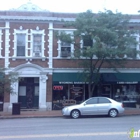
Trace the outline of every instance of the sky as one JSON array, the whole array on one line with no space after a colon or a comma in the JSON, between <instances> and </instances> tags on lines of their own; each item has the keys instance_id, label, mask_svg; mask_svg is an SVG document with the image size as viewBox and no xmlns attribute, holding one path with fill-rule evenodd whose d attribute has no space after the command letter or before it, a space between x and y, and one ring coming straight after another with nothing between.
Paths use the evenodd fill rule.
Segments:
<instances>
[{"instance_id":1,"label":"sky","mask_svg":"<svg viewBox=\"0 0 140 140\"><path fill-rule=\"evenodd\" d=\"M140 0L31 0L32 3L38 6L42 9L45 9L50 11L51 12L66 12L75 13L84 12L89 9L93 11L92 12L96 13L100 11L103 11L104 8L108 10L112 10L114 13L117 9L117 11L122 13L125 14L140 14L140 13L137 12L140 10ZM30 0L0 0L0 10L4 10L15 9L19 7L23 4L27 3Z\"/></svg>"}]
</instances>

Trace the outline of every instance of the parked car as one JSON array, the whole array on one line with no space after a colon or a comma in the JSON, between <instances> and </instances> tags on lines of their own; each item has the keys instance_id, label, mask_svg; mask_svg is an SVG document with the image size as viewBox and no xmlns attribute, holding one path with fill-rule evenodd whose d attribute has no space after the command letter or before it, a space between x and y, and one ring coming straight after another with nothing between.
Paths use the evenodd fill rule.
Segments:
<instances>
[{"instance_id":1,"label":"parked car","mask_svg":"<svg viewBox=\"0 0 140 140\"><path fill-rule=\"evenodd\" d=\"M91 98L90 98L82 103L77 105L68 106L63 108L62 111L63 116L71 116L71 117L76 119L77 118L78 118L83 115L109 115L111 117L115 117L119 114L124 112L124 109L123 104L112 99L104 97L93 97Z\"/></svg>"}]
</instances>

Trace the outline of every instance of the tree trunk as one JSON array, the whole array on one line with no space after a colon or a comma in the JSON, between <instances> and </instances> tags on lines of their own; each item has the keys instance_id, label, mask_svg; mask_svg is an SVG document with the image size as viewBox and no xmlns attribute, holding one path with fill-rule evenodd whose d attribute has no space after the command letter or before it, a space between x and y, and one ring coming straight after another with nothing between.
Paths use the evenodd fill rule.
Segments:
<instances>
[{"instance_id":1,"label":"tree trunk","mask_svg":"<svg viewBox=\"0 0 140 140\"><path fill-rule=\"evenodd\" d=\"M93 93L95 88L95 84L89 84L88 87L89 98L93 96Z\"/></svg>"}]
</instances>

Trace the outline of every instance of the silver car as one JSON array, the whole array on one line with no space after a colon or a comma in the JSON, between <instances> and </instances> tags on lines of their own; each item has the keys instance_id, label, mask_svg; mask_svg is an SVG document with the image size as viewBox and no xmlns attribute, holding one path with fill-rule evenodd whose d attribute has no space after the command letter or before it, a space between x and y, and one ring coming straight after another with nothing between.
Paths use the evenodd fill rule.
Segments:
<instances>
[{"instance_id":1,"label":"silver car","mask_svg":"<svg viewBox=\"0 0 140 140\"><path fill-rule=\"evenodd\" d=\"M77 118L78 118L83 115L109 115L111 117L115 117L119 114L124 112L124 109L123 104L112 99L104 97L93 97L91 98L90 98L82 103L77 105L68 106L63 108L62 111L63 116L71 116L71 117L76 119Z\"/></svg>"}]
</instances>

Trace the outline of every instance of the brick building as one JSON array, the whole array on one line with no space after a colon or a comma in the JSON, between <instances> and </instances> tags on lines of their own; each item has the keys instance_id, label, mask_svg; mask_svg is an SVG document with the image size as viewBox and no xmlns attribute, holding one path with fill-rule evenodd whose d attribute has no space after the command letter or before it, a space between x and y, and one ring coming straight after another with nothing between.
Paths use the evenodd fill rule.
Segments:
<instances>
[{"instance_id":1,"label":"brick building","mask_svg":"<svg viewBox=\"0 0 140 140\"><path fill-rule=\"evenodd\" d=\"M80 73L82 69L78 67L78 62L71 59L70 60L70 56L75 49L72 44L62 44L61 41L56 38L53 31L66 31L67 33L71 33L76 29L69 29L63 26L61 20L63 19L66 21L72 21L76 18L76 14L68 13L55 13L43 10L38 7L30 2L26 3L28 4L23 5L17 9L5 11L0 11L0 63L2 67L8 68L8 72L18 72L18 77L22 77L23 80L15 82L12 86L17 94L11 95L6 94L4 98L4 111L12 109L12 103L19 102L21 103L21 108L38 108L41 110L49 110L54 109L53 107L54 103L58 102L64 99L72 99L77 101L77 103L87 98L88 98L87 89L87 84L80 78ZM130 59L128 64L123 68L119 68L121 72L120 74L114 73L114 71L106 66L103 66L101 71L103 74L102 95L103 96L114 98L114 94L118 91L119 92L124 92L127 90L131 91L129 101L136 96L131 96L132 92L140 93L140 84L139 86L140 78L140 57L138 54L136 60ZM131 26L139 28L140 26L140 19L138 15L133 15L131 21ZM138 34L135 36L138 42L140 35ZM134 48L139 50L140 48L139 44Z\"/></svg>"}]
</instances>

